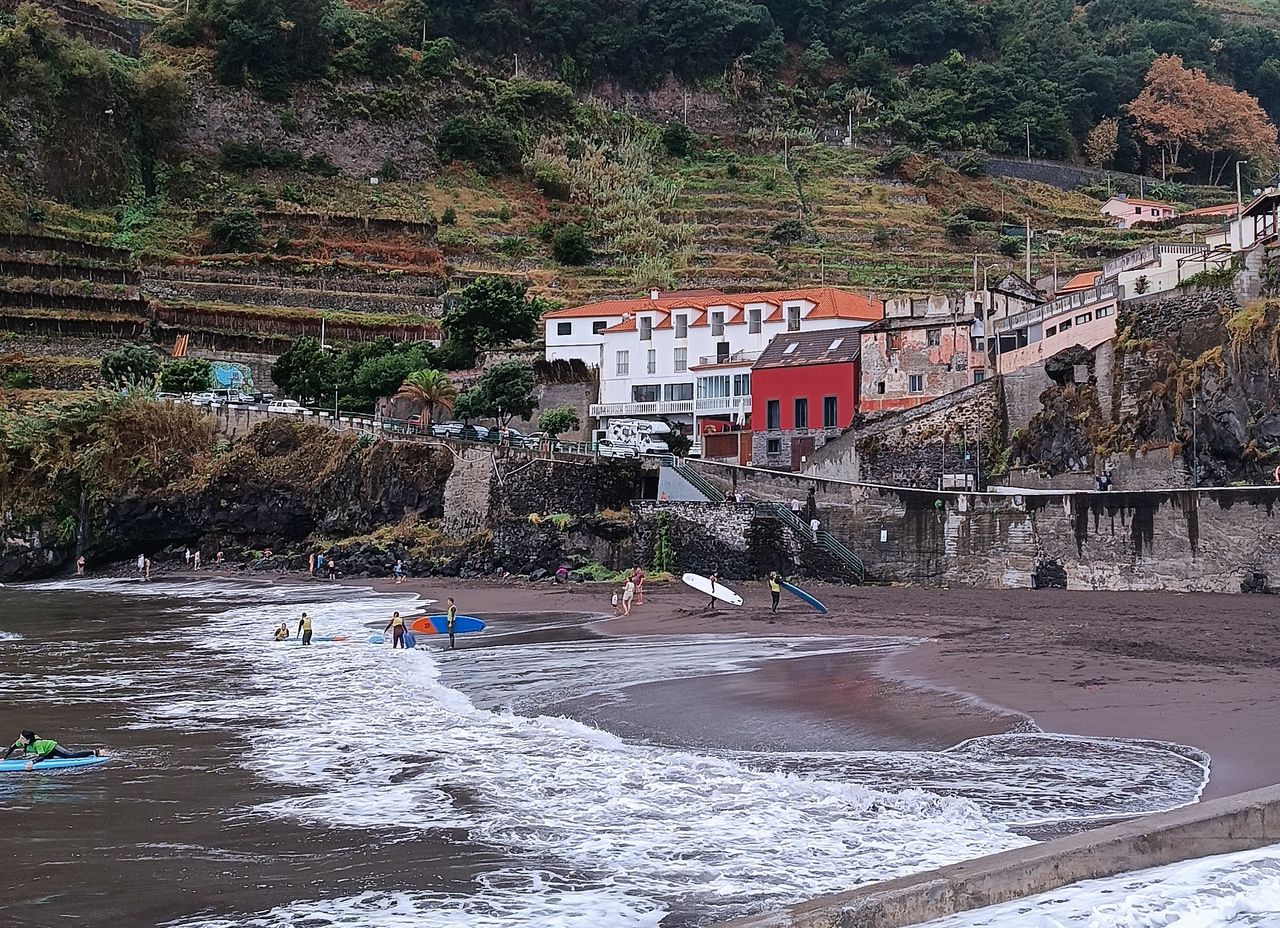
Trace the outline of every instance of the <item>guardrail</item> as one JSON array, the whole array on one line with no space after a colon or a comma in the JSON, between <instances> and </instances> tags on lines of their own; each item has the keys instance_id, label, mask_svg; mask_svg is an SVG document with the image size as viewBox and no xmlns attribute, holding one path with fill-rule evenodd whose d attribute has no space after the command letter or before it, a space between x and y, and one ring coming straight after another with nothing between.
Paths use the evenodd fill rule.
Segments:
<instances>
[{"instance_id":1,"label":"guardrail","mask_svg":"<svg viewBox=\"0 0 1280 928\"><path fill-rule=\"evenodd\" d=\"M859 585L865 581L865 564L854 552L828 532L821 529L816 533L787 506L777 502L761 502L756 504L757 514L778 520L800 536L822 548L844 566Z\"/></svg>"},{"instance_id":2,"label":"guardrail","mask_svg":"<svg viewBox=\"0 0 1280 928\"><path fill-rule=\"evenodd\" d=\"M711 502L724 502L726 498L725 494L716 487L699 472L688 466L685 462L671 454L658 456L663 465L670 467L691 484Z\"/></svg>"},{"instance_id":3,"label":"guardrail","mask_svg":"<svg viewBox=\"0 0 1280 928\"><path fill-rule=\"evenodd\" d=\"M1001 333L1019 329L1051 318L1060 314L1100 303L1118 299L1120 295L1119 285L1112 283L1107 283L1063 297L1009 317L996 321L996 330Z\"/></svg>"}]
</instances>

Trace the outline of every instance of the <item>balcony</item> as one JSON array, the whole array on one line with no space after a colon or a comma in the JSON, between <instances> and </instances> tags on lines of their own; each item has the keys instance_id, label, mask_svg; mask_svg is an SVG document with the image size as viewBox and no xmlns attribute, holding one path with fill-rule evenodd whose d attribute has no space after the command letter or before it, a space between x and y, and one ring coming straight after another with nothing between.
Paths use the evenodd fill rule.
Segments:
<instances>
[{"instance_id":1,"label":"balcony","mask_svg":"<svg viewBox=\"0 0 1280 928\"><path fill-rule=\"evenodd\" d=\"M697 362L697 366L704 366L721 364L726 365L740 365L746 363L752 363L760 357L761 351L740 350L723 357L718 355L700 356Z\"/></svg>"},{"instance_id":2,"label":"balcony","mask_svg":"<svg viewBox=\"0 0 1280 928\"><path fill-rule=\"evenodd\" d=\"M698 398L695 402L696 412L700 415L743 412L751 411L752 399L749 394L729 397L712 397Z\"/></svg>"},{"instance_id":3,"label":"balcony","mask_svg":"<svg viewBox=\"0 0 1280 928\"><path fill-rule=\"evenodd\" d=\"M683 400L681 401L635 402L607 404L590 404L588 412L590 416L598 418L606 417L687 414L694 412L695 400Z\"/></svg>"}]
</instances>

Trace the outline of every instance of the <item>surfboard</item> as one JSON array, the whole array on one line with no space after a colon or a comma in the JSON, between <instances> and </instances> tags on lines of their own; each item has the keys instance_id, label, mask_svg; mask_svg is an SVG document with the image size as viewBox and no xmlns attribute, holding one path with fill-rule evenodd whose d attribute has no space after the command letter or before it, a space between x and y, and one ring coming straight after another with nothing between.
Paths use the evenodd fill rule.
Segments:
<instances>
[{"instance_id":1,"label":"surfboard","mask_svg":"<svg viewBox=\"0 0 1280 928\"><path fill-rule=\"evenodd\" d=\"M737 593L720 582L716 583L713 590L710 579L693 573L685 573L682 577L682 582L694 589L712 596L715 598L733 605L743 605L743 600Z\"/></svg>"},{"instance_id":2,"label":"surfboard","mask_svg":"<svg viewBox=\"0 0 1280 928\"><path fill-rule=\"evenodd\" d=\"M370 644L380 645L385 644L386 638L381 634L375 634L370 636L368 640Z\"/></svg>"},{"instance_id":3,"label":"surfboard","mask_svg":"<svg viewBox=\"0 0 1280 928\"><path fill-rule=\"evenodd\" d=\"M403 643L406 648L416 648L416 637L413 631L406 629L403 636Z\"/></svg>"},{"instance_id":4,"label":"surfboard","mask_svg":"<svg viewBox=\"0 0 1280 928\"><path fill-rule=\"evenodd\" d=\"M104 762L108 760L109 756L92 756L80 758L62 758L52 757L33 765L31 772L90 766ZM0 761L0 772L25 772L30 760L9 759L11 760Z\"/></svg>"},{"instance_id":5,"label":"surfboard","mask_svg":"<svg viewBox=\"0 0 1280 928\"><path fill-rule=\"evenodd\" d=\"M814 596L794 585L784 581L779 581L780 587L808 604L821 614L827 614L828 610L826 606Z\"/></svg>"},{"instance_id":6,"label":"surfboard","mask_svg":"<svg viewBox=\"0 0 1280 928\"><path fill-rule=\"evenodd\" d=\"M431 615L415 619L410 626L410 631L421 634L447 634L447 615ZM486 628L486 624L481 620L471 616L457 615L455 622L455 633L460 634L480 632Z\"/></svg>"}]
</instances>

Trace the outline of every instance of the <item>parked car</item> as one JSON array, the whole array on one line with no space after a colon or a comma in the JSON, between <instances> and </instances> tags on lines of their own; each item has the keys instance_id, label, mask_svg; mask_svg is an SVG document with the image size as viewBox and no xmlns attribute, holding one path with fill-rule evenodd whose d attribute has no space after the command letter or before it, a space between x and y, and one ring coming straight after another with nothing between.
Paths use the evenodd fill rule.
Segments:
<instances>
[{"instance_id":1,"label":"parked car","mask_svg":"<svg viewBox=\"0 0 1280 928\"><path fill-rule=\"evenodd\" d=\"M170 402L174 403L183 401L184 397L180 394L171 392L159 392L154 395L155 402Z\"/></svg>"},{"instance_id":2,"label":"parked car","mask_svg":"<svg viewBox=\"0 0 1280 928\"><path fill-rule=\"evenodd\" d=\"M220 402L218 398L213 392L208 391L204 391L189 395L189 402L194 406L212 407Z\"/></svg>"},{"instance_id":3,"label":"parked car","mask_svg":"<svg viewBox=\"0 0 1280 928\"><path fill-rule=\"evenodd\" d=\"M460 432L457 437L465 440L474 441L489 441L492 433L487 427L466 423Z\"/></svg>"},{"instance_id":4,"label":"parked car","mask_svg":"<svg viewBox=\"0 0 1280 928\"><path fill-rule=\"evenodd\" d=\"M232 391L227 394L225 402L229 405L254 405L257 401L255 396L245 393Z\"/></svg>"},{"instance_id":5,"label":"parked car","mask_svg":"<svg viewBox=\"0 0 1280 928\"><path fill-rule=\"evenodd\" d=\"M267 408L268 413L279 414L300 415L305 413L305 410L297 401L285 399L271 402Z\"/></svg>"},{"instance_id":6,"label":"parked car","mask_svg":"<svg viewBox=\"0 0 1280 928\"><path fill-rule=\"evenodd\" d=\"M431 428L431 432L434 436L439 437L454 438L459 437L466 426L464 423L456 421L451 421L447 422L434 424Z\"/></svg>"},{"instance_id":7,"label":"parked car","mask_svg":"<svg viewBox=\"0 0 1280 928\"><path fill-rule=\"evenodd\" d=\"M640 452L634 446L604 439L597 443L597 453L600 457L619 458L638 458Z\"/></svg>"}]
</instances>

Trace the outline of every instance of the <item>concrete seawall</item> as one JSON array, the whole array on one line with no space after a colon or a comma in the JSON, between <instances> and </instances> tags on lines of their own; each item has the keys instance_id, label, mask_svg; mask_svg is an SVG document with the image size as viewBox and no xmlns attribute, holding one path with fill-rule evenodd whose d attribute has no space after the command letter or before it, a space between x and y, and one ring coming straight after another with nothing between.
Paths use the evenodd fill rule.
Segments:
<instances>
[{"instance_id":1,"label":"concrete seawall","mask_svg":"<svg viewBox=\"0 0 1280 928\"><path fill-rule=\"evenodd\" d=\"M779 911L723 922L719 928L903 928L947 915L1023 898L1073 883L1213 855L1256 848L1280 842L1280 784L1051 841L804 902Z\"/></svg>"}]
</instances>

